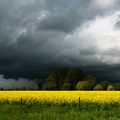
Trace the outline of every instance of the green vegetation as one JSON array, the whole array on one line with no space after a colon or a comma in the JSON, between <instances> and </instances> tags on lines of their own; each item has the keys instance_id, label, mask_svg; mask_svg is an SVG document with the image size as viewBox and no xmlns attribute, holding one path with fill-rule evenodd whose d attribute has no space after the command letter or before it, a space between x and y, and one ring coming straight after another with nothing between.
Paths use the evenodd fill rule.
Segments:
<instances>
[{"instance_id":1,"label":"green vegetation","mask_svg":"<svg viewBox=\"0 0 120 120\"><path fill-rule=\"evenodd\" d=\"M63 67L58 67L51 73L53 74L50 74L46 80L41 80L41 79L36 80L37 86L38 84L38 89L41 90L42 88L43 83L45 82L46 86L44 89L49 90L120 90L120 84L116 83L118 84L114 84L107 82L109 81L103 80L102 79L99 83L98 81L94 76L88 75L79 68L70 69Z\"/></svg>"},{"instance_id":2,"label":"green vegetation","mask_svg":"<svg viewBox=\"0 0 120 120\"><path fill-rule=\"evenodd\" d=\"M56 105L38 104L28 104L30 105L21 104L23 105L15 103L13 104L7 104L3 103L5 104L0 104L0 120L69 120L67 119L72 120L120 120L120 115L119 113L120 107L119 105L109 106L99 106L96 104L83 104L79 106L71 105L73 106L66 105L60 106Z\"/></svg>"},{"instance_id":3,"label":"green vegetation","mask_svg":"<svg viewBox=\"0 0 120 120\"><path fill-rule=\"evenodd\" d=\"M114 91L115 90L114 86L110 85L109 85L107 89L107 90Z\"/></svg>"},{"instance_id":4,"label":"green vegetation","mask_svg":"<svg viewBox=\"0 0 120 120\"><path fill-rule=\"evenodd\" d=\"M94 86L96 85L96 81L95 77L88 76L86 77L81 81L78 82L76 86L76 89L79 90L93 90Z\"/></svg>"},{"instance_id":5,"label":"green vegetation","mask_svg":"<svg viewBox=\"0 0 120 120\"><path fill-rule=\"evenodd\" d=\"M101 84L97 84L94 88L95 91L98 91L103 90L103 86Z\"/></svg>"},{"instance_id":6,"label":"green vegetation","mask_svg":"<svg viewBox=\"0 0 120 120\"><path fill-rule=\"evenodd\" d=\"M36 79L35 81L39 89L42 89L43 82L44 81L40 79Z\"/></svg>"}]
</instances>

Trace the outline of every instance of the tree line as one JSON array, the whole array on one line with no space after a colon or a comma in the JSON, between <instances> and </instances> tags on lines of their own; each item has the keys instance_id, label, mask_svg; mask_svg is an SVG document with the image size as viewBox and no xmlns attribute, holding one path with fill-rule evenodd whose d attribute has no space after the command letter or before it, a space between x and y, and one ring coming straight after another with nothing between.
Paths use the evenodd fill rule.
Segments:
<instances>
[{"instance_id":1,"label":"tree line","mask_svg":"<svg viewBox=\"0 0 120 120\"><path fill-rule=\"evenodd\" d=\"M79 68L70 69L63 67L59 67L55 68L52 74L50 74L46 80L37 79L36 82L39 90L43 89L50 90L120 90L120 84L113 84L108 81L104 80L102 82L98 82L94 76L89 75L85 75L83 71ZM44 89L43 87L44 85Z\"/></svg>"}]
</instances>

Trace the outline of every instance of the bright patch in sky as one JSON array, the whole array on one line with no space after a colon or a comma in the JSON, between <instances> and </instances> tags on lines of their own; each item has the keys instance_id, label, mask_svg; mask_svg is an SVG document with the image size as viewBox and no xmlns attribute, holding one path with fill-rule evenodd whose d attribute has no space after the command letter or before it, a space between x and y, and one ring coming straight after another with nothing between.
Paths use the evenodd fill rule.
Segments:
<instances>
[{"instance_id":1,"label":"bright patch in sky","mask_svg":"<svg viewBox=\"0 0 120 120\"><path fill-rule=\"evenodd\" d=\"M114 4L114 0L103 0L105 1L101 0L94 0L94 3L98 5L99 6L104 7L108 7L113 5Z\"/></svg>"},{"instance_id":2,"label":"bright patch in sky","mask_svg":"<svg viewBox=\"0 0 120 120\"><path fill-rule=\"evenodd\" d=\"M113 13L113 14L102 17L97 17L93 20L86 23L82 26L82 30L81 28L77 30L74 34L69 37L68 39L72 39L71 40L72 45L75 45L77 49L78 50L82 51L83 50L89 51L90 47L91 49L91 50L95 51L95 53L91 53L92 56L103 63L110 64L115 64L120 63L120 29L116 29L115 25L120 19L119 17L120 13L120 12L116 12L118 13Z\"/></svg>"}]
</instances>

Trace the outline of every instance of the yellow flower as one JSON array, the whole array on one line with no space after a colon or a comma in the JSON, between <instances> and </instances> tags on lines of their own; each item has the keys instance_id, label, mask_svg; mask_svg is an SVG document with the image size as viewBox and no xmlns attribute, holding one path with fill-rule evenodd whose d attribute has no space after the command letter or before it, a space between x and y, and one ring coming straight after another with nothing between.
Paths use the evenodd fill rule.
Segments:
<instances>
[{"instance_id":1,"label":"yellow flower","mask_svg":"<svg viewBox=\"0 0 120 120\"><path fill-rule=\"evenodd\" d=\"M79 98L81 103L94 103L101 104L106 103L108 104L120 103L120 92L116 91L0 91L0 102L8 101L11 102L22 102L20 101L27 103L35 103L37 102L44 103L59 104L67 103L71 104L73 103L78 104L79 102Z\"/></svg>"}]
</instances>

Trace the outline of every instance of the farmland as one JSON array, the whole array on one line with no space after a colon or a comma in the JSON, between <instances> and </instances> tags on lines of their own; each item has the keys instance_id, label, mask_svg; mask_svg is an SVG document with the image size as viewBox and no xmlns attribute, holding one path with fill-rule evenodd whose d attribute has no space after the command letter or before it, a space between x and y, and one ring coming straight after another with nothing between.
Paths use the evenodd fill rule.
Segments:
<instances>
[{"instance_id":1,"label":"farmland","mask_svg":"<svg viewBox=\"0 0 120 120\"><path fill-rule=\"evenodd\" d=\"M65 119L74 120L120 120L120 114L119 116L120 106L120 92L114 91L106 91L108 92L102 91L85 91L35 91L1 91L0 94L0 116L1 120L18 120L22 119L27 120L50 120L48 119L57 120L67 120Z\"/></svg>"},{"instance_id":2,"label":"farmland","mask_svg":"<svg viewBox=\"0 0 120 120\"><path fill-rule=\"evenodd\" d=\"M88 92L90 91L1 91L0 94L0 102L8 101L9 102L21 102L21 98L22 100L22 102L27 104L28 103L40 103L45 104L43 103L60 104L78 104L80 98L80 103L89 103L106 104L111 104L120 103L120 92L114 91L113 92L109 91L92 91Z\"/></svg>"}]
</instances>

